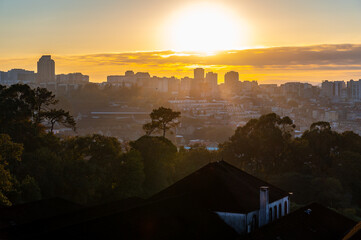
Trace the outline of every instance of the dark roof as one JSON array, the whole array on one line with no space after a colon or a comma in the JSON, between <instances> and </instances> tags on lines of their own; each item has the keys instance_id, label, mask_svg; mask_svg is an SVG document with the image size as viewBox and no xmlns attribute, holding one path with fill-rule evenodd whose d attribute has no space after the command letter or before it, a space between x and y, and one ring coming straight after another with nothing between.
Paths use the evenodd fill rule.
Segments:
<instances>
[{"instance_id":1,"label":"dark roof","mask_svg":"<svg viewBox=\"0 0 361 240\"><path fill-rule=\"evenodd\" d=\"M276 221L257 230L253 234L248 235L246 239L259 240L257 239L268 240L303 240L324 239L331 240L342 239L351 229L356 223L356 222L328 208L316 203L309 204L310 205L303 207Z\"/></svg>"},{"instance_id":2,"label":"dark roof","mask_svg":"<svg viewBox=\"0 0 361 240\"><path fill-rule=\"evenodd\" d=\"M194 201L198 201L204 206L214 211L232 212L239 213L247 213L259 209L260 186L269 186L269 201L272 202L288 196L288 193L237 168L223 161L210 163L208 164L197 171L184 178L153 196L150 200L157 200L180 196L188 194L193 196Z\"/></svg>"},{"instance_id":3,"label":"dark roof","mask_svg":"<svg viewBox=\"0 0 361 240\"><path fill-rule=\"evenodd\" d=\"M50 199L46 199L27 203L22 204L14 205L10 207L6 207L0 208L0 229L6 228L10 226L15 226L31 222L39 219L43 219L73 211L82 208L82 206L67 200L59 198L54 198Z\"/></svg>"},{"instance_id":4,"label":"dark roof","mask_svg":"<svg viewBox=\"0 0 361 240\"><path fill-rule=\"evenodd\" d=\"M9 226L6 228L0 229L0 238L21 238L21 236L36 235L46 232L52 231L56 229L62 228L95 219L102 217L111 215L134 207L139 205L145 200L135 197L120 200L106 203L98 205L75 209L72 209L72 211L62 211L61 212L62 208L60 208L56 215L50 215L46 217L36 219L33 217L32 221L23 222L22 224L18 224L14 226ZM36 209L31 209L31 214L36 216ZM30 203L27 205L34 205L34 203ZM17 217L21 218L21 215Z\"/></svg>"},{"instance_id":5,"label":"dark roof","mask_svg":"<svg viewBox=\"0 0 361 240\"><path fill-rule=\"evenodd\" d=\"M344 240L357 240L361 239L361 222L360 222L357 224L347 233L343 239Z\"/></svg>"},{"instance_id":6,"label":"dark roof","mask_svg":"<svg viewBox=\"0 0 361 240\"><path fill-rule=\"evenodd\" d=\"M33 228L27 228L27 231L19 231L12 235L7 235L7 239L22 239L26 238L43 239L138 239L140 240L145 239L149 240L154 239L236 239L240 236L230 227L219 218L218 215L193 203L189 197L182 197L153 202L124 211L75 224L45 231L31 231Z\"/></svg>"}]
</instances>

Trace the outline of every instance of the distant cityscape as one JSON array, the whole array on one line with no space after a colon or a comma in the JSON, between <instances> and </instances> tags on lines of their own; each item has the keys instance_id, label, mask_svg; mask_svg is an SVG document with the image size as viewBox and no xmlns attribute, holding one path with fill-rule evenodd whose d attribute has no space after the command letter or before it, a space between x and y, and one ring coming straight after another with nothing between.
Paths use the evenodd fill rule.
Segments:
<instances>
[{"instance_id":1,"label":"distant cityscape","mask_svg":"<svg viewBox=\"0 0 361 240\"><path fill-rule=\"evenodd\" d=\"M274 84L260 84L256 81L240 81L238 72L232 71L225 74L223 83L218 85L218 74L213 72L207 72L202 68L194 68L194 76L181 78L152 76L147 72L140 72L126 71L124 75L112 75L107 77L107 81L102 83L91 83L88 76L81 73L55 74L55 63L50 55L43 55L37 63L37 72L20 69L13 69L6 72L0 70L0 84L9 86L18 83L27 84L33 87L44 87L52 91L58 96L69 96L75 91L79 91L89 84L96 85L99 90L109 87L117 89L142 89L142 97L154 95L162 99L163 103L182 113L182 117L194 120L177 127L173 140L178 144L188 147L194 144L203 144L212 149L216 149L219 141L207 137L196 138L195 132L207 129L227 126L233 129L246 123L249 119L256 118L266 113L273 112L281 116L289 116L297 126L293 136L300 136L314 121L329 121L335 131L353 131L361 135L361 80L337 81L323 81L320 86L315 86L308 83L298 82L289 82L280 85ZM134 103L109 101L103 108L96 107L85 110L80 109L73 112L79 122L79 134L87 134L95 131L107 135L115 136L122 140L130 140L135 139L142 135L141 125L147 120L153 104L138 106ZM109 124L109 119L114 120L115 124ZM125 120L128 124L123 124Z\"/></svg>"}]
</instances>

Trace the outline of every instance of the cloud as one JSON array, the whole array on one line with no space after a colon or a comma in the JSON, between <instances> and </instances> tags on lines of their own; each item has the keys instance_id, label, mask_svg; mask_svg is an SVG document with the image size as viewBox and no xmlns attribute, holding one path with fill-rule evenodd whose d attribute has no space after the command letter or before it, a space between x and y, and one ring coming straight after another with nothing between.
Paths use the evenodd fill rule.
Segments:
<instances>
[{"instance_id":1,"label":"cloud","mask_svg":"<svg viewBox=\"0 0 361 240\"><path fill-rule=\"evenodd\" d=\"M242 79L248 80L253 79L261 81L277 81L300 80L312 82L319 82L325 79L343 79L356 78L361 76L361 44L339 44L337 45L323 45L292 47L283 47L265 48L241 50L223 51L212 54L203 54L192 52L159 51L139 52L109 53L67 56L54 56L57 68L57 73L64 72L76 72L80 71L89 75L93 81L105 81L107 75L122 74L129 69L136 71L149 71L151 75L184 77L192 74L192 69L196 67L203 67L208 70L218 72L221 80L225 72L231 70L239 71ZM0 60L0 63L5 63L7 60ZM7 61L13 63L16 61Z\"/></svg>"},{"instance_id":2,"label":"cloud","mask_svg":"<svg viewBox=\"0 0 361 240\"><path fill-rule=\"evenodd\" d=\"M214 65L233 66L251 66L259 68L270 66L277 66L277 68L288 68L291 66L295 66L299 67L312 65L330 69L341 66L345 67L349 66L353 69L357 68L361 66L361 45L343 44L345 45L324 45L300 47L280 47L242 50L226 51L219 52L213 55L204 55L190 52L182 53L170 51L142 52L98 54L79 56L72 56L64 58L60 57L58 58L70 61L75 61L87 63L95 63L103 65L108 65L139 64L152 66L159 65L206 65L210 66Z\"/></svg>"}]
</instances>

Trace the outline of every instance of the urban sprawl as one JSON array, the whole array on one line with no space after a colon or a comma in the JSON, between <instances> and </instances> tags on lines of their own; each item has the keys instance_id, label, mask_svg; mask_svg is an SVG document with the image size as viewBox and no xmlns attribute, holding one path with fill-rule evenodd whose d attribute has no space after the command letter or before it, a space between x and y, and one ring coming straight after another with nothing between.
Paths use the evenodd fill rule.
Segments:
<instances>
[{"instance_id":1,"label":"urban sprawl","mask_svg":"<svg viewBox=\"0 0 361 240\"><path fill-rule=\"evenodd\" d=\"M240 81L238 72L232 71L225 74L223 83L218 85L218 74L213 72L207 72L202 68L194 69L194 78L186 77L179 79L175 77L162 77L152 76L146 72L140 72L126 71L124 75L112 75L107 77L107 81L102 83L89 83L89 76L79 73L55 74L55 63L48 54L40 58L37 65L37 72L20 69L13 69L6 72L0 70L0 85L27 84L33 87L43 87L53 92L61 99L67 99L72 105L76 95L88 89L90 85L98 91L103 91L110 88L124 92L128 90L138 94L137 98L132 97L132 101L125 99L111 98L102 106L89 106L82 108L73 107L72 112L78 123L78 134L100 133L106 135L117 137L120 141L134 140L143 134L142 125L149 120L149 114L153 108L164 105L181 112L182 119L181 124L171 138L180 146L190 147L194 144L201 144L211 149L217 149L218 144L227 137L226 133L232 133L237 126L242 126L249 120L260 116L266 113L273 112L281 116L289 116L296 126L294 133L295 137L300 136L313 122L320 121L330 122L333 129L337 131L353 131L361 135L361 80L337 81L324 81L318 87L305 82L288 82L280 85L274 84L260 84L256 81ZM69 129L62 129L58 126L57 133L72 134ZM137 101L144 101L140 105ZM148 97L148 101L143 100Z\"/></svg>"}]
</instances>

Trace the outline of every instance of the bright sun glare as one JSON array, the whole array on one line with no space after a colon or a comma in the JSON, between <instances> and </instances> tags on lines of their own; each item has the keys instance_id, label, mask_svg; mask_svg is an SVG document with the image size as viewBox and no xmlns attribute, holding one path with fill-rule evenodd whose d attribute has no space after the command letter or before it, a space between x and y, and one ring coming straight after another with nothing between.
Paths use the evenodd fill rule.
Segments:
<instances>
[{"instance_id":1,"label":"bright sun glare","mask_svg":"<svg viewBox=\"0 0 361 240\"><path fill-rule=\"evenodd\" d=\"M187 51L210 52L220 50L241 49L245 43L245 27L240 18L231 11L220 5L216 5L208 3L203 3L201 4L191 5L187 8L183 9L173 16L173 19L168 27L172 43L175 49L179 51Z\"/></svg>"}]
</instances>

